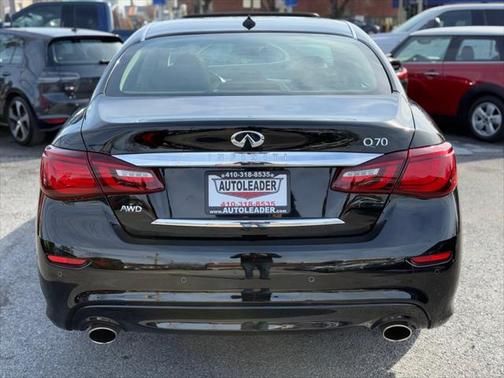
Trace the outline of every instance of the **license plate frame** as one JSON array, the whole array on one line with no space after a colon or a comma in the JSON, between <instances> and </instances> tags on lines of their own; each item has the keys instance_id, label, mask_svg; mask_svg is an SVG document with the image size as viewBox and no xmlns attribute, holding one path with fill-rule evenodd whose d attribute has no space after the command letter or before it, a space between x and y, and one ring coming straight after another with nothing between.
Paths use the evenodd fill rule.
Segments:
<instances>
[{"instance_id":1,"label":"license plate frame","mask_svg":"<svg viewBox=\"0 0 504 378\"><path fill-rule=\"evenodd\" d=\"M291 209L290 190L290 173L285 170L269 170L232 169L228 170L210 171L205 173L205 213L209 215L248 216L265 216L284 215L289 213ZM226 180L230 180L246 182L253 181L264 181L261 185L267 189L267 194L258 195L265 192L254 192L243 191L233 192L234 194L224 191L219 192L217 185ZM278 190L273 190L273 181L277 184ZM227 202L226 206L222 206L223 202ZM265 181L270 181L269 186ZM221 203L217 207L216 203Z\"/></svg>"}]
</instances>

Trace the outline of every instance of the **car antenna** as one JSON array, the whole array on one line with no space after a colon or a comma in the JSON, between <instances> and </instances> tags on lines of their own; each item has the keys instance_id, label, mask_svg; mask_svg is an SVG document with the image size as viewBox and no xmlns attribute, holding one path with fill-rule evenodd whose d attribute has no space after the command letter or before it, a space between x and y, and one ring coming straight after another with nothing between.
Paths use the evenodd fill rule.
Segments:
<instances>
[{"instance_id":1,"label":"car antenna","mask_svg":"<svg viewBox=\"0 0 504 378\"><path fill-rule=\"evenodd\" d=\"M256 26L256 24L253 20L249 14L242 24L243 26L249 30L250 30Z\"/></svg>"}]
</instances>

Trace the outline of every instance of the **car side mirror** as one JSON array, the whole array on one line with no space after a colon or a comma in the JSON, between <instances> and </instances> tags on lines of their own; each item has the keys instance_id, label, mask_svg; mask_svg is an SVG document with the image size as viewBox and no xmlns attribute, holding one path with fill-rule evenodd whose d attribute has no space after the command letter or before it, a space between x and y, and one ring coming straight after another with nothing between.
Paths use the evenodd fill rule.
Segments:
<instances>
[{"instance_id":1,"label":"car side mirror","mask_svg":"<svg viewBox=\"0 0 504 378\"><path fill-rule=\"evenodd\" d=\"M391 57L388 58L388 59L390 63L396 72L400 70L402 67L403 66L401 61L395 58Z\"/></svg>"},{"instance_id":2,"label":"car side mirror","mask_svg":"<svg viewBox=\"0 0 504 378\"><path fill-rule=\"evenodd\" d=\"M439 17L437 17L431 20L427 23L426 23L422 29L424 29L437 28L441 26L441 21Z\"/></svg>"},{"instance_id":3,"label":"car side mirror","mask_svg":"<svg viewBox=\"0 0 504 378\"><path fill-rule=\"evenodd\" d=\"M11 18L9 14L6 14L3 22L0 22L1 26L0 27L3 28L8 28L12 26Z\"/></svg>"}]
</instances>

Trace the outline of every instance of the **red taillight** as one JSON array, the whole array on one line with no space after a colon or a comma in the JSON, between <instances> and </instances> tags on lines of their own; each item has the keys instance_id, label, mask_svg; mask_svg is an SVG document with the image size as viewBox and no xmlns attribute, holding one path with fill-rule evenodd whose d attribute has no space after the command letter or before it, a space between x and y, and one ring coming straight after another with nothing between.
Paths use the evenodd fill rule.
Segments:
<instances>
[{"instance_id":1,"label":"red taillight","mask_svg":"<svg viewBox=\"0 0 504 378\"><path fill-rule=\"evenodd\" d=\"M154 171L150 169L137 167L107 155L62 149L49 146L44 151L41 162L41 187L44 194L53 199L70 200L86 199L103 195L122 194L145 194L163 190L164 186Z\"/></svg>"},{"instance_id":2,"label":"red taillight","mask_svg":"<svg viewBox=\"0 0 504 378\"><path fill-rule=\"evenodd\" d=\"M404 150L400 152L385 155L370 162L356 167L346 168L340 171L337 177L333 182L331 187L333 190L356 193L364 192L369 193L390 193L394 187L403 167L407 154Z\"/></svg>"},{"instance_id":3,"label":"red taillight","mask_svg":"<svg viewBox=\"0 0 504 378\"><path fill-rule=\"evenodd\" d=\"M440 197L452 192L457 185L456 164L453 148L448 142L438 145L412 149L388 154L362 165L341 170L336 177L331 186L333 190L355 193L397 193L425 198Z\"/></svg>"},{"instance_id":4,"label":"red taillight","mask_svg":"<svg viewBox=\"0 0 504 378\"><path fill-rule=\"evenodd\" d=\"M399 80L403 81L408 79L408 73L407 69L403 67L401 70L396 72L396 74L399 79Z\"/></svg>"},{"instance_id":5,"label":"red taillight","mask_svg":"<svg viewBox=\"0 0 504 378\"><path fill-rule=\"evenodd\" d=\"M43 120L43 122L52 125L60 125L65 123L67 119L67 118L60 117L58 118L47 118Z\"/></svg>"},{"instance_id":6,"label":"red taillight","mask_svg":"<svg viewBox=\"0 0 504 378\"><path fill-rule=\"evenodd\" d=\"M120 194L143 194L156 192L164 190L164 186L154 170L146 168L140 168L107 155L93 153L89 153L88 155L92 167L105 194L109 195Z\"/></svg>"},{"instance_id":7,"label":"red taillight","mask_svg":"<svg viewBox=\"0 0 504 378\"><path fill-rule=\"evenodd\" d=\"M58 264L67 265L74 267L84 266L89 261L86 259L76 258L66 257L54 255L47 255L47 258L50 262Z\"/></svg>"},{"instance_id":8,"label":"red taillight","mask_svg":"<svg viewBox=\"0 0 504 378\"><path fill-rule=\"evenodd\" d=\"M87 158L86 152L66 150L49 146L45 150L42 156L41 163L41 189L48 197L56 199L79 199L93 197L101 194L100 189L90 169Z\"/></svg>"},{"instance_id":9,"label":"red taillight","mask_svg":"<svg viewBox=\"0 0 504 378\"><path fill-rule=\"evenodd\" d=\"M452 256L452 252L451 251L447 251L445 252L441 252L428 255L424 255L413 257L412 257L408 260L414 265L430 265L443 263L448 261L451 260Z\"/></svg>"},{"instance_id":10,"label":"red taillight","mask_svg":"<svg viewBox=\"0 0 504 378\"><path fill-rule=\"evenodd\" d=\"M439 145L414 149L409 150L408 161L398 186L395 192L402 194L409 194L422 197L440 197L452 192L456 188L457 182L456 161L453 147L448 143L444 143Z\"/></svg>"}]
</instances>

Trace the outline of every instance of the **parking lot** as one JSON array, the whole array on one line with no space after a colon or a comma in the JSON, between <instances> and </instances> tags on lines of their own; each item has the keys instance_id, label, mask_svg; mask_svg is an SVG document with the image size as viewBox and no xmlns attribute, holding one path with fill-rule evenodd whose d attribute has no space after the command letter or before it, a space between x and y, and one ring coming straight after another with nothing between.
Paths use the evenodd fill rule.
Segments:
<instances>
[{"instance_id":1,"label":"parking lot","mask_svg":"<svg viewBox=\"0 0 504 378\"><path fill-rule=\"evenodd\" d=\"M504 143L490 144L479 142L463 135L449 134L447 139L455 145L458 158L463 237L463 266L456 301L456 313L448 323L440 328L422 331L405 343L392 344L384 341L379 333L361 329L352 329L321 333L233 336L225 335L121 334L116 342L107 346L93 345L83 333L63 331L53 326L45 317L43 300L38 281L34 246L35 218L38 193L38 163L43 147L23 148L12 143L6 129L0 129L0 376L5 377L82 377L101 376L142 377L161 376L319 376L452 377L493 377L504 376Z\"/></svg>"}]
</instances>

